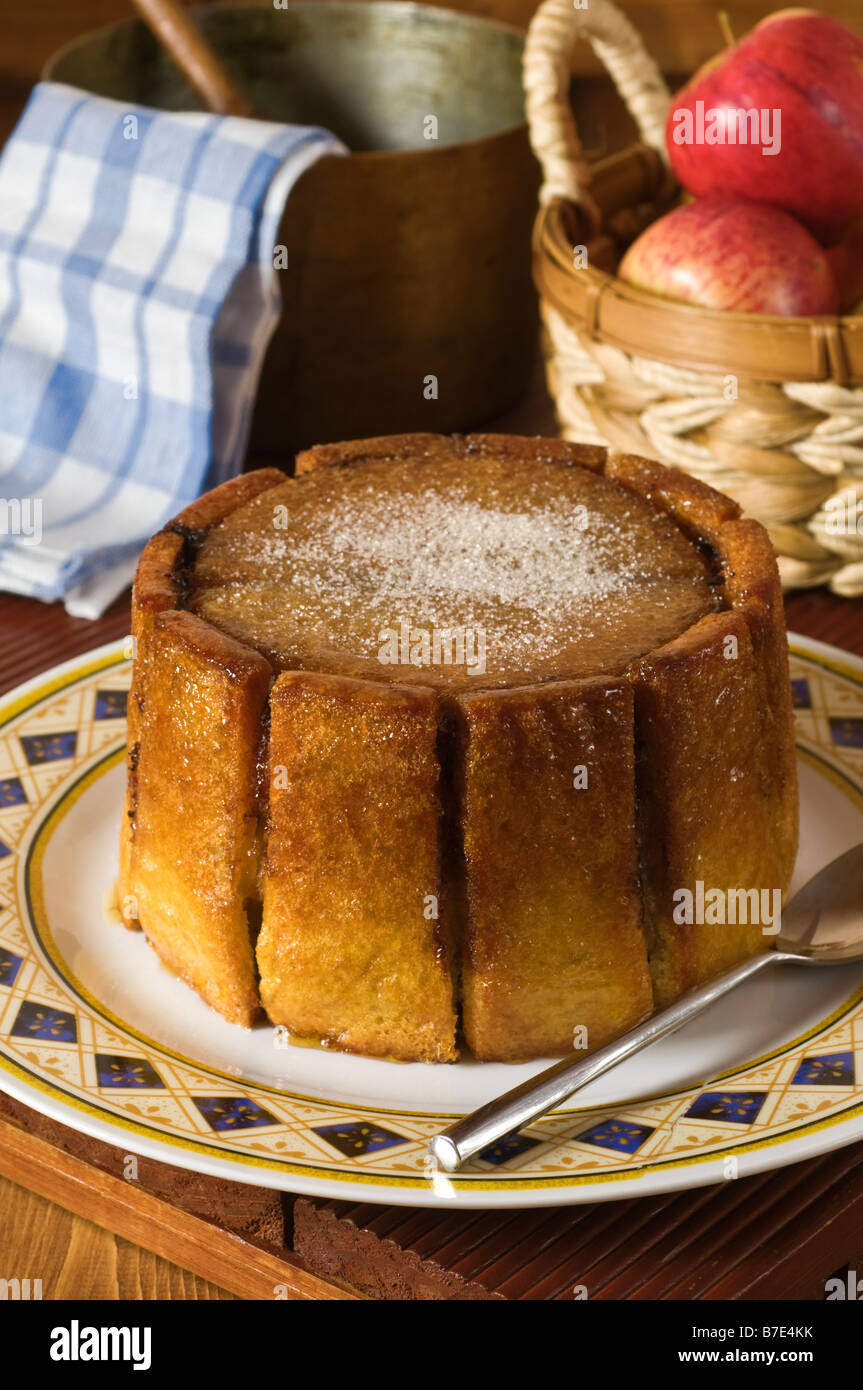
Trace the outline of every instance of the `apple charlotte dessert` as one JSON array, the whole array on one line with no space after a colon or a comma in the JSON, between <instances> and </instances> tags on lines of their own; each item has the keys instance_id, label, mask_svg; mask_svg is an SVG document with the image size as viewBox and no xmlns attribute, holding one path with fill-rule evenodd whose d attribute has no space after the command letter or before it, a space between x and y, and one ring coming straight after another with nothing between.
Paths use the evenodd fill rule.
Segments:
<instances>
[{"instance_id":1,"label":"apple charlotte dessert","mask_svg":"<svg viewBox=\"0 0 863 1390\"><path fill-rule=\"evenodd\" d=\"M796 853L797 793L784 618L775 560L765 530L708 487L645 459L558 440L413 435L318 447L299 456L294 478L270 468L240 477L195 501L149 543L140 560L133 596L134 663L119 893L127 926L142 927L161 959L229 1020L249 1026L261 1009L297 1041L398 1060L454 1061L462 1040L477 1059L513 1061L565 1052L577 1034L596 1047L700 982L765 945L760 924L680 922L675 895L700 883L744 890L786 889Z\"/></svg>"}]
</instances>

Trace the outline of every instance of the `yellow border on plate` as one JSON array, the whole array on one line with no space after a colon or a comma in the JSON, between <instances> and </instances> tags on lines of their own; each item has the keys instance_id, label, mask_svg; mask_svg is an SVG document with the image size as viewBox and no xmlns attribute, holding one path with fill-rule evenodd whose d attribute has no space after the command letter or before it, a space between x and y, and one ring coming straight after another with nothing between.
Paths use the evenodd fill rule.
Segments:
<instances>
[{"instance_id":1,"label":"yellow border on plate","mask_svg":"<svg viewBox=\"0 0 863 1390\"><path fill-rule=\"evenodd\" d=\"M800 647L794 639L798 634L789 634L789 650L794 656L819 668L826 668L863 688L863 658L851 653L845 654L852 659L850 664L844 660L840 661L831 656L826 656L819 652L814 652L807 647ZM810 640L815 644L817 639L804 639L804 641ZM831 644L820 644L827 646ZM838 651L838 648L831 648Z\"/></svg>"},{"instance_id":2,"label":"yellow border on plate","mask_svg":"<svg viewBox=\"0 0 863 1390\"><path fill-rule=\"evenodd\" d=\"M50 694L74 684L99 671L128 661L121 646L118 653L107 653L101 658L92 661L82 667L74 667L15 698L6 703L0 702L0 731L19 714L33 707Z\"/></svg>"},{"instance_id":3,"label":"yellow border on plate","mask_svg":"<svg viewBox=\"0 0 863 1390\"><path fill-rule=\"evenodd\" d=\"M269 1160L260 1156L212 1145L203 1140L185 1138L151 1128L113 1112L102 1110L47 1083L0 1053L0 1068L10 1074L23 1076L27 1085L82 1113L88 1114L122 1131L135 1133L181 1150L196 1152L248 1166L340 1183L347 1182L425 1191L433 1184L427 1179L339 1167L331 1169L297 1165L287 1160ZM650 1173L694 1166L701 1163L718 1162L725 1156L757 1151L784 1143L793 1138L830 1128L863 1112L862 1098L849 1108L824 1119L809 1122L793 1130L702 1154L691 1154L684 1158L645 1162L628 1168L588 1174L568 1172L549 1178L502 1179L494 1178L460 1179L447 1174L448 1183L465 1192L490 1190L521 1191L545 1190L629 1180Z\"/></svg>"}]
</instances>

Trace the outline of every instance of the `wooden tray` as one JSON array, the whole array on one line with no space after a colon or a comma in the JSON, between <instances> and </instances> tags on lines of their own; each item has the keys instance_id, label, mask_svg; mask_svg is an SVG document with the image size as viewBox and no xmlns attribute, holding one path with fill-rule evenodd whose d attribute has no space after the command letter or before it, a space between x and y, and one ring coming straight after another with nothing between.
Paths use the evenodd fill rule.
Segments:
<instances>
[{"instance_id":1,"label":"wooden tray","mask_svg":"<svg viewBox=\"0 0 863 1390\"><path fill-rule=\"evenodd\" d=\"M863 1251L863 1144L748 1180L668 1196L543 1211L457 1213L315 1201L212 1178L138 1157L135 1177L129 1177L129 1154L50 1120L0 1093L0 1174L245 1299L462 1301L483 1300L675 1300L824 1299L825 1282Z\"/></svg>"},{"instance_id":2,"label":"wooden tray","mask_svg":"<svg viewBox=\"0 0 863 1390\"><path fill-rule=\"evenodd\" d=\"M286 1215L290 1226L290 1199L285 1206L279 1193L238 1183L229 1183L140 1157L83 1135L31 1110L0 1092L0 1174L69 1210L245 1299L282 1299L343 1300L357 1297L333 1281L316 1276L286 1245Z\"/></svg>"}]
</instances>

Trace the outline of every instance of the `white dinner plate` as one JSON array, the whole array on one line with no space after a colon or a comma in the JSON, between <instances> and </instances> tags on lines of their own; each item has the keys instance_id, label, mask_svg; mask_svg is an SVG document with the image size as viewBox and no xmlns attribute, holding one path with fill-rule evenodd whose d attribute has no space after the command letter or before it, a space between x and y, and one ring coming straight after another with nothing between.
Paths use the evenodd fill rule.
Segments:
<instances>
[{"instance_id":1,"label":"white dinner plate","mask_svg":"<svg viewBox=\"0 0 863 1390\"><path fill-rule=\"evenodd\" d=\"M742 1176L796 1161L863 1138L863 966L775 971L759 976L676 1035L596 1081L560 1110L481 1155L452 1180L429 1171L424 1142L445 1123L538 1071L544 1064L405 1065L277 1044L277 1032L269 1024L247 1031L224 1021L163 967L142 936L107 922L103 903L113 881L123 788L124 710L130 670L119 643L78 658L21 687L0 704L0 1083L10 1094L59 1121L129 1150L211 1174L319 1196L416 1205L523 1207L646 1195ZM863 661L835 649L795 636L791 640L802 799L801 847L795 884L863 838Z\"/></svg>"}]
</instances>

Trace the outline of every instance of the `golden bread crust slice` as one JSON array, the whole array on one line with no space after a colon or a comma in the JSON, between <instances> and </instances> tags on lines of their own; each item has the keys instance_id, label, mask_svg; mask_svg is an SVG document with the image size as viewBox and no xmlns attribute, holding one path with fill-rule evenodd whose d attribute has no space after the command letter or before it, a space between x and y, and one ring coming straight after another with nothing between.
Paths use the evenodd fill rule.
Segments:
<instances>
[{"instance_id":1,"label":"golden bread crust slice","mask_svg":"<svg viewBox=\"0 0 863 1390\"><path fill-rule=\"evenodd\" d=\"M127 774L124 812L121 827L117 896L120 913L126 926L135 930L141 925L135 912L135 896L130 883L132 846L137 798L137 770L140 741L140 676L145 666L147 646L156 616L163 611L184 609L186 571L188 566L190 541L263 492L284 482L286 474L270 467L231 479L192 502L147 543L139 559L132 590L131 625L135 662L127 706Z\"/></svg>"},{"instance_id":2,"label":"golden bread crust slice","mask_svg":"<svg viewBox=\"0 0 863 1390\"><path fill-rule=\"evenodd\" d=\"M289 672L276 679L270 702L268 843L263 881L263 921L257 949L262 1001L270 1019L298 1039L396 1060L454 1061L456 1017L445 925L442 921L440 769L437 754L439 706L433 691L311 673Z\"/></svg>"},{"instance_id":3,"label":"golden bread crust slice","mask_svg":"<svg viewBox=\"0 0 863 1390\"><path fill-rule=\"evenodd\" d=\"M341 467L370 460L408 458L420 460L429 457L452 452L453 441L446 437L430 433L411 434L386 436L315 446L298 454L295 460L295 475L300 476L327 467Z\"/></svg>"},{"instance_id":4,"label":"golden bread crust slice","mask_svg":"<svg viewBox=\"0 0 863 1390\"><path fill-rule=\"evenodd\" d=\"M632 690L626 682L595 679L464 695L456 700L462 747L461 809L467 902L462 981L465 1038L480 1060L512 1061L562 1053L586 1042L595 1048L635 1023L652 1009L652 997L637 878Z\"/></svg>"},{"instance_id":5,"label":"golden bread crust slice","mask_svg":"<svg viewBox=\"0 0 863 1390\"><path fill-rule=\"evenodd\" d=\"M217 524L234 511L243 506L265 491L284 483L287 475L283 471L273 468L264 468L240 475L227 481L196 499L180 512L169 524L169 528L191 533L204 531Z\"/></svg>"},{"instance_id":6,"label":"golden bread crust slice","mask_svg":"<svg viewBox=\"0 0 863 1390\"><path fill-rule=\"evenodd\" d=\"M330 467L342 467L377 459L409 459L418 461L443 456L493 453L499 457L534 457L538 460L587 467L596 472L602 471L608 452L605 447L540 437L530 438L500 434L473 434L465 436L443 436L432 434L416 433L315 446L297 455L295 469L298 476Z\"/></svg>"},{"instance_id":7,"label":"golden bread crust slice","mask_svg":"<svg viewBox=\"0 0 863 1390\"><path fill-rule=\"evenodd\" d=\"M555 462L567 465L584 467L596 472L603 471L608 451L605 447L568 441L559 438L525 437L502 434L474 433L463 438L463 452L467 455L474 453L489 453L505 459L532 457L541 462Z\"/></svg>"},{"instance_id":8,"label":"golden bread crust slice","mask_svg":"<svg viewBox=\"0 0 863 1390\"><path fill-rule=\"evenodd\" d=\"M126 756L126 782L123 818L121 822L119 864L116 892L117 903L124 925L130 929L140 929L135 899L130 882L133 832L137 795L137 768L140 746L140 682L144 664L144 652L156 616L163 611L179 607L182 601L182 568L184 541L180 534L163 531L150 538L139 559L132 594L132 646L135 659L127 704Z\"/></svg>"},{"instance_id":9,"label":"golden bread crust slice","mask_svg":"<svg viewBox=\"0 0 863 1390\"><path fill-rule=\"evenodd\" d=\"M260 844L258 772L264 716L272 675L268 662L189 613L170 610L156 616L143 660L139 651L137 670L139 741L133 830L124 890L134 901L135 915L164 963L229 1020L249 1027L259 1009L248 907L256 899Z\"/></svg>"},{"instance_id":10,"label":"golden bread crust slice","mask_svg":"<svg viewBox=\"0 0 863 1390\"><path fill-rule=\"evenodd\" d=\"M163 610L181 608L183 595L184 538L179 532L161 531L151 538L140 556L133 585L132 598L132 634L137 640L148 632L156 615Z\"/></svg>"},{"instance_id":11,"label":"golden bread crust slice","mask_svg":"<svg viewBox=\"0 0 863 1390\"><path fill-rule=\"evenodd\" d=\"M771 946L773 937L762 932L761 899L755 923L679 921L687 906L680 893L691 893L695 916L698 890L720 889L730 904L732 891L769 890L768 911L773 907L772 891L786 888L769 829L768 814L771 769L761 737L760 684L748 623L742 613L730 611L705 616L689 631L633 666L641 878L652 978L657 1007L661 1007L743 959ZM756 915L747 904L746 916Z\"/></svg>"},{"instance_id":12,"label":"golden bread crust slice","mask_svg":"<svg viewBox=\"0 0 863 1390\"><path fill-rule=\"evenodd\" d=\"M690 538L716 545L723 524L740 516L740 508L737 503L698 480L677 469L669 468L653 460L626 453L609 452L604 467L605 475L642 497L658 510L670 515Z\"/></svg>"},{"instance_id":13,"label":"golden bread crust slice","mask_svg":"<svg viewBox=\"0 0 863 1390\"><path fill-rule=\"evenodd\" d=\"M782 886L788 889L798 849L799 813L794 722L783 600L778 566L767 531L757 521L745 519L726 523L720 529L717 548L728 599L734 609L744 615L749 625L759 682L761 725L769 779L767 791L769 816Z\"/></svg>"}]
</instances>

